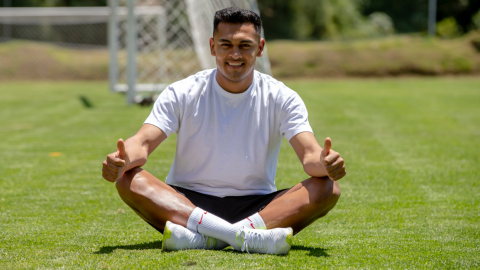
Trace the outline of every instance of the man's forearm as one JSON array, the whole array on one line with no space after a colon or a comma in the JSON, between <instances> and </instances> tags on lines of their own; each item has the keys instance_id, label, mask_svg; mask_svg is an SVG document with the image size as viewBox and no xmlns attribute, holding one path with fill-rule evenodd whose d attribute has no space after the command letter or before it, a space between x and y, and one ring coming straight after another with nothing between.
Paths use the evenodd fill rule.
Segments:
<instances>
[{"instance_id":1,"label":"man's forearm","mask_svg":"<svg viewBox=\"0 0 480 270\"><path fill-rule=\"evenodd\" d=\"M306 173L310 176L315 177L322 177L327 176L327 172L324 165L320 162L320 153L316 153L312 155L304 158L303 163L303 168Z\"/></svg>"},{"instance_id":2,"label":"man's forearm","mask_svg":"<svg viewBox=\"0 0 480 270\"><path fill-rule=\"evenodd\" d=\"M144 165L145 165L146 162L148 157L148 150L146 145L142 145L142 141L138 138L134 136L125 141L125 145L128 156L130 162L127 166L126 171L130 170L136 167L140 167Z\"/></svg>"}]
</instances>

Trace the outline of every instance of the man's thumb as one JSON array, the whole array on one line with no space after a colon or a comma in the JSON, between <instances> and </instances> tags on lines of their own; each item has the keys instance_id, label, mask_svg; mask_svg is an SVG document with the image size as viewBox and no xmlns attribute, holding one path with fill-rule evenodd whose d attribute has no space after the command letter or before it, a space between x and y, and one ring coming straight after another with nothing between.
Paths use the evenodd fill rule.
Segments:
<instances>
[{"instance_id":1,"label":"man's thumb","mask_svg":"<svg viewBox=\"0 0 480 270\"><path fill-rule=\"evenodd\" d=\"M328 154L331 149L332 145L332 142L330 138L328 136L325 140L324 145L324 149L323 149L325 153L325 157Z\"/></svg>"},{"instance_id":2,"label":"man's thumb","mask_svg":"<svg viewBox=\"0 0 480 270\"><path fill-rule=\"evenodd\" d=\"M127 156L126 150L125 147L125 141L124 143L123 139L119 139L117 143L117 148L120 158L124 159L124 161Z\"/></svg>"}]
</instances>

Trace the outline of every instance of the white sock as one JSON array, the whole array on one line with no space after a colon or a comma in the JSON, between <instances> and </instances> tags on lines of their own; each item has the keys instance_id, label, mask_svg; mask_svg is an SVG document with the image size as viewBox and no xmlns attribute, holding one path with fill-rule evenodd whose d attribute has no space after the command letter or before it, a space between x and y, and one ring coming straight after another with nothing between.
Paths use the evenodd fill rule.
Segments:
<instances>
[{"instance_id":1,"label":"white sock","mask_svg":"<svg viewBox=\"0 0 480 270\"><path fill-rule=\"evenodd\" d=\"M239 223L232 224L198 207L194 209L187 222L187 228L207 236L215 238L226 242L234 248L238 250L241 246L236 242L236 234L244 224L237 224Z\"/></svg>"},{"instance_id":2,"label":"white sock","mask_svg":"<svg viewBox=\"0 0 480 270\"><path fill-rule=\"evenodd\" d=\"M236 227L240 227L245 226L248 228L258 229L267 230L266 226L263 220L259 214L258 211L257 213L242 220L238 222L233 224ZM228 243L223 241L219 239L216 239L216 244L214 249L216 250L220 250L225 248L226 247L230 246Z\"/></svg>"},{"instance_id":3,"label":"white sock","mask_svg":"<svg viewBox=\"0 0 480 270\"><path fill-rule=\"evenodd\" d=\"M234 224L237 225L243 225L249 228L258 229L267 230L266 226L262 218L259 214L258 212L253 215L246 218Z\"/></svg>"}]
</instances>

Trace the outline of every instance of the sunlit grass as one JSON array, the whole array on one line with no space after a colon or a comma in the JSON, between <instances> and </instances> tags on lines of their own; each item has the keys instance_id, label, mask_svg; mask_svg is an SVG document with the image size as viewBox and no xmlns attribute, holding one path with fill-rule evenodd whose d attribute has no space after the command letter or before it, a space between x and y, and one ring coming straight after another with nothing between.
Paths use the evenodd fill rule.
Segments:
<instances>
[{"instance_id":1,"label":"sunlit grass","mask_svg":"<svg viewBox=\"0 0 480 270\"><path fill-rule=\"evenodd\" d=\"M118 198L114 185L101 178L101 163L107 154L115 150L117 138L128 138L136 132L150 112L150 108L126 106L124 96L108 92L108 84L103 82L15 83L0 83L0 233L0 269L25 268L187 268L310 268L480 268L480 154L480 78L444 78L437 79L337 80L289 81L285 83L300 94L308 107L310 122L320 143L328 136L332 138L333 146L346 160L348 174L340 183L342 195L336 207L326 216L294 237L294 245L288 256L250 255L231 251L198 251L160 252L162 236L139 218ZM278 188L287 188L306 178L292 148L284 141L280 155L276 180ZM167 174L175 153L175 138L173 135L153 153L145 168L162 180ZM83 107L80 94L93 104L92 108Z\"/></svg>"}]
</instances>

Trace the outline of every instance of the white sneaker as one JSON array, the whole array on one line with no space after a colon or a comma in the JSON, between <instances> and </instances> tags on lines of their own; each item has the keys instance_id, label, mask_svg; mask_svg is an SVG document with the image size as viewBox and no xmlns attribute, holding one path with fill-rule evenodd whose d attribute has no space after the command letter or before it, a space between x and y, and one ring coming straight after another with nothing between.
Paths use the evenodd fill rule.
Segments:
<instances>
[{"instance_id":1,"label":"white sneaker","mask_svg":"<svg viewBox=\"0 0 480 270\"><path fill-rule=\"evenodd\" d=\"M198 249L221 249L225 248L229 244L226 244L222 241L218 241L214 238L208 237L198 233L190 230L180 225L175 224L169 221L167 221L164 229L162 245L162 250L175 250Z\"/></svg>"},{"instance_id":2,"label":"white sneaker","mask_svg":"<svg viewBox=\"0 0 480 270\"><path fill-rule=\"evenodd\" d=\"M245 250L249 253L251 251L256 253L279 254L284 255L288 254L292 244L293 234L292 228L277 228L268 230L250 229L244 226L236 233L236 240L237 244L241 247L241 251L244 252Z\"/></svg>"}]
</instances>

